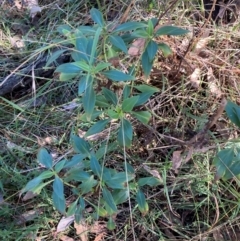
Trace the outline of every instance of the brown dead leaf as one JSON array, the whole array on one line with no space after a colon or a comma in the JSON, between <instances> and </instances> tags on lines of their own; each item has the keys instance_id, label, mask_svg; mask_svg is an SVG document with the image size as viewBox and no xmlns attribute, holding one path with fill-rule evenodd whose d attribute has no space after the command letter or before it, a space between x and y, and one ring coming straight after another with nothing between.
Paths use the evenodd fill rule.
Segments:
<instances>
[{"instance_id":1,"label":"brown dead leaf","mask_svg":"<svg viewBox=\"0 0 240 241\"><path fill-rule=\"evenodd\" d=\"M199 89L201 81L201 72L200 68L196 68L192 74L191 74L190 78L190 82L192 86L193 87L197 89Z\"/></svg>"},{"instance_id":2,"label":"brown dead leaf","mask_svg":"<svg viewBox=\"0 0 240 241\"><path fill-rule=\"evenodd\" d=\"M94 241L102 241L106 234L105 232L99 234L95 237Z\"/></svg>"},{"instance_id":3,"label":"brown dead leaf","mask_svg":"<svg viewBox=\"0 0 240 241\"><path fill-rule=\"evenodd\" d=\"M33 191L28 191L24 196L22 199L24 201L30 200L31 199L37 196L38 194L31 192Z\"/></svg>"},{"instance_id":4,"label":"brown dead leaf","mask_svg":"<svg viewBox=\"0 0 240 241\"><path fill-rule=\"evenodd\" d=\"M212 68L209 68L207 74L208 86L211 93L218 98L220 98L222 95L222 93L218 85L217 79L215 77L213 73L213 72Z\"/></svg>"},{"instance_id":5,"label":"brown dead leaf","mask_svg":"<svg viewBox=\"0 0 240 241\"><path fill-rule=\"evenodd\" d=\"M141 38L136 39L134 42L133 42L131 47L129 48L128 53L131 56L137 56L143 51L145 43L145 39Z\"/></svg>"},{"instance_id":6,"label":"brown dead leaf","mask_svg":"<svg viewBox=\"0 0 240 241\"><path fill-rule=\"evenodd\" d=\"M179 151L174 151L172 157L172 161L173 165L172 163L172 169L176 172L174 173L178 173L178 170L181 165L182 161L182 157L181 155L182 151L181 150Z\"/></svg>"},{"instance_id":7,"label":"brown dead leaf","mask_svg":"<svg viewBox=\"0 0 240 241\"><path fill-rule=\"evenodd\" d=\"M16 222L17 225L22 225L29 221L31 221L40 215L43 212L39 209L35 210L31 210L27 211L24 213L18 216Z\"/></svg>"},{"instance_id":8,"label":"brown dead leaf","mask_svg":"<svg viewBox=\"0 0 240 241\"><path fill-rule=\"evenodd\" d=\"M88 241L88 235L87 235L90 228L88 226L85 222L86 221L81 221L78 225L75 221L74 223L74 227L76 230L76 234L80 236L79 237L81 238L81 241Z\"/></svg>"},{"instance_id":9,"label":"brown dead leaf","mask_svg":"<svg viewBox=\"0 0 240 241\"><path fill-rule=\"evenodd\" d=\"M67 217L63 216L60 220L57 226L56 233L58 233L64 231L73 223L75 218L74 219L74 215Z\"/></svg>"},{"instance_id":10,"label":"brown dead leaf","mask_svg":"<svg viewBox=\"0 0 240 241\"><path fill-rule=\"evenodd\" d=\"M108 60L109 64L110 63L116 68L120 65L120 61L119 57L113 57L109 59Z\"/></svg>"},{"instance_id":11,"label":"brown dead leaf","mask_svg":"<svg viewBox=\"0 0 240 241\"><path fill-rule=\"evenodd\" d=\"M157 178L162 182L163 182L163 180L158 171L157 170L153 170L148 167L149 166L143 165L143 168L149 173L153 176Z\"/></svg>"},{"instance_id":12,"label":"brown dead leaf","mask_svg":"<svg viewBox=\"0 0 240 241\"><path fill-rule=\"evenodd\" d=\"M69 237L65 235L62 235L60 238L61 241L74 241L74 239Z\"/></svg>"},{"instance_id":13,"label":"brown dead leaf","mask_svg":"<svg viewBox=\"0 0 240 241\"><path fill-rule=\"evenodd\" d=\"M224 241L225 240L219 229L216 229L212 232L214 240L217 241Z\"/></svg>"}]
</instances>

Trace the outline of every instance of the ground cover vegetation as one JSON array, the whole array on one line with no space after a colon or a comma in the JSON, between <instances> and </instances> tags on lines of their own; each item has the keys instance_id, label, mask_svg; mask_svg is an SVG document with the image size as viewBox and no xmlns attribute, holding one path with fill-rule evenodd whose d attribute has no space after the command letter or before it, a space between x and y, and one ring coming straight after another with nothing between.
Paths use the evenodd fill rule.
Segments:
<instances>
[{"instance_id":1,"label":"ground cover vegetation","mask_svg":"<svg viewBox=\"0 0 240 241\"><path fill-rule=\"evenodd\" d=\"M60 1L50 2L46 0L27 7L23 4L1 1L0 81L0 238L4 240L213 240L240 240L239 189L240 161L239 146L240 111L239 92L239 9L238 1L115 1Z\"/></svg>"}]
</instances>

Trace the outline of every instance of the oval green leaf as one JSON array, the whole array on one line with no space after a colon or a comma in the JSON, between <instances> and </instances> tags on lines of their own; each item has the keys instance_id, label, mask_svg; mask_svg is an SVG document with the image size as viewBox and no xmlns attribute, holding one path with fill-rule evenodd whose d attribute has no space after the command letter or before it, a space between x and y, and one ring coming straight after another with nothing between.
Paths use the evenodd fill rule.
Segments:
<instances>
[{"instance_id":1,"label":"oval green leaf","mask_svg":"<svg viewBox=\"0 0 240 241\"><path fill-rule=\"evenodd\" d=\"M96 123L86 132L85 136L90 136L94 134L99 133L103 130L110 121L110 119L104 119L106 120L101 120Z\"/></svg>"},{"instance_id":2,"label":"oval green leaf","mask_svg":"<svg viewBox=\"0 0 240 241\"><path fill-rule=\"evenodd\" d=\"M178 27L172 26L162 26L164 27L160 27L155 33L156 36L165 35L170 35L174 36L181 35L188 33L189 31Z\"/></svg>"},{"instance_id":3,"label":"oval green leaf","mask_svg":"<svg viewBox=\"0 0 240 241\"><path fill-rule=\"evenodd\" d=\"M113 44L112 45L121 50L125 53L127 54L128 51L125 43L121 37L119 36L114 35L110 35L109 37L109 41Z\"/></svg>"},{"instance_id":4,"label":"oval green leaf","mask_svg":"<svg viewBox=\"0 0 240 241\"><path fill-rule=\"evenodd\" d=\"M144 124L148 124L149 121L151 117L151 113L147 111L143 111L133 112L133 111L130 113L142 123Z\"/></svg>"},{"instance_id":5,"label":"oval green leaf","mask_svg":"<svg viewBox=\"0 0 240 241\"><path fill-rule=\"evenodd\" d=\"M52 168L53 163L53 159L52 157L45 148L41 148L38 153L37 158L38 161L45 167L50 169L51 168Z\"/></svg>"},{"instance_id":6,"label":"oval green leaf","mask_svg":"<svg viewBox=\"0 0 240 241\"><path fill-rule=\"evenodd\" d=\"M136 199L138 204L139 211L144 215L146 215L148 213L149 209L148 202L147 204L146 199L144 193L140 190L139 189L136 195Z\"/></svg>"},{"instance_id":7,"label":"oval green leaf","mask_svg":"<svg viewBox=\"0 0 240 241\"><path fill-rule=\"evenodd\" d=\"M132 111L132 110L138 101L139 97L140 96L134 96L123 100L122 105L122 111L124 112L128 112Z\"/></svg>"},{"instance_id":8,"label":"oval green leaf","mask_svg":"<svg viewBox=\"0 0 240 241\"><path fill-rule=\"evenodd\" d=\"M102 87L102 92L103 94L107 101L108 100L111 104L116 105L117 105L118 100L116 94L112 91L104 87L103 89Z\"/></svg>"},{"instance_id":9,"label":"oval green leaf","mask_svg":"<svg viewBox=\"0 0 240 241\"><path fill-rule=\"evenodd\" d=\"M99 26L104 27L104 22L102 14L98 9L94 8L93 7L90 11L90 14L93 21L96 22Z\"/></svg>"},{"instance_id":10,"label":"oval green leaf","mask_svg":"<svg viewBox=\"0 0 240 241\"><path fill-rule=\"evenodd\" d=\"M104 76L114 81L127 81L134 80L135 78L135 77L124 73L118 70L111 70L107 71L101 72Z\"/></svg>"},{"instance_id":11,"label":"oval green leaf","mask_svg":"<svg viewBox=\"0 0 240 241\"><path fill-rule=\"evenodd\" d=\"M112 195L108 189L104 188L103 188L102 192L103 196L103 198L108 205L112 210L112 211L117 212L117 208L113 198Z\"/></svg>"}]
</instances>

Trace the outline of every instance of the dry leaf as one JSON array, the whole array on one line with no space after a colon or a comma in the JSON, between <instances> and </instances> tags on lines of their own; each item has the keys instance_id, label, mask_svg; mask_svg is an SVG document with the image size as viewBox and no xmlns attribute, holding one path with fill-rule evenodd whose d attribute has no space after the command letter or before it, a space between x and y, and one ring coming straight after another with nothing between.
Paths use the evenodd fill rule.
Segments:
<instances>
[{"instance_id":1,"label":"dry leaf","mask_svg":"<svg viewBox=\"0 0 240 241\"><path fill-rule=\"evenodd\" d=\"M69 237L65 235L62 235L60 238L61 241L74 241L74 239Z\"/></svg>"},{"instance_id":2,"label":"dry leaf","mask_svg":"<svg viewBox=\"0 0 240 241\"><path fill-rule=\"evenodd\" d=\"M74 227L76 230L76 234L80 236L79 237L81 238L81 241L88 241L88 234L87 236L89 229L90 228L86 225L85 221L81 221L78 225L75 221L74 223Z\"/></svg>"},{"instance_id":3,"label":"dry leaf","mask_svg":"<svg viewBox=\"0 0 240 241\"><path fill-rule=\"evenodd\" d=\"M190 82L193 87L197 89L200 87L201 79L201 72L200 68L196 68L192 74L191 74L190 78Z\"/></svg>"},{"instance_id":4,"label":"dry leaf","mask_svg":"<svg viewBox=\"0 0 240 241\"><path fill-rule=\"evenodd\" d=\"M216 229L212 232L214 240L217 241L224 241L225 240L222 235L219 229Z\"/></svg>"},{"instance_id":5,"label":"dry leaf","mask_svg":"<svg viewBox=\"0 0 240 241\"><path fill-rule=\"evenodd\" d=\"M57 228L56 233L62 232L63 231L67 229L65 228L68 228L74 221L74 215L71 216L67 217L65 217L63 216L59 222Z\"/></svg>"},{"instance_id":6,"label":"dry leaf","mask_svg":"<svg viewBox=\"0 0 240 241\"><path fill-rule=\"evenodd\" d=\"M157 170L153 170L148 167L149 166L143 165L143 168L149 173L153 176L157 178L162 182L163 182L163 180L158 171Z\"/></svg>"},{"instance_id":7,"label":"dry leaf","mask_svg":"<svg viewBox=\"0 0 240 241\"><path fill-rule=\"evenodd\" d=\"M38 194L31 192L33 191L28 191L24 196L22 199L22 201L26 201L31 199L37 196Z\"/></svg>"},{"instance_id":8,"label":"dry leaf","mask_svg":"<svg viewBox=\"0 0 240 241\"><path fill-rule=\"evenodd\" d=\"M38 217L41 212L41 210L39 209L37 210L31 210L24 213L18 216L17 221L16 219L16 224L19 225L25 224L26 222L31 221L35 218Z\"/></svg>"},{"instance_id":9,"label":"dry leaf","mask_svg":"<svg viewBox=\"0 0 240 241\"><path fill-rule=\"evenodd\" d=\"M129 48L128 53L131 56L137 56L143 51L145 43L145 39L141 38L136 39L134 42L133 42L131 47Z\"/></svg>"},{"instance_id":10,"label":"dry leaf","mask_svg":"<svg viewBox=\"0 0 240 241\"><path fill-rule=\"evenodd\" d=\"M211 93L218 98L220 98L222 95L222 93L218 86L217 80L214 75L213 72L212 68L209 68L207 74L208 86Z\"/></svg>"},{"instance_id":11,"label":"dry leaf","mask_svg":"<svg viewBox=\"0 0 240 241\"><path fill-rule=\"evenodd\" d=\"M174 173L178 173L178 170L181 165L182 161L182 157L181 155L182 151L174 151L173 153L172 160L172 164L173 162L172 167L172 169L176 172Z\"/></svg>"},{"instance_id":12,"label":"dry leaf","mask_svg":"<svg viewBox=\"0 0 240 241\"><path fill-rule=\"evenodd\" d=\"M102 233L106 231L106 222L103 222L95 221L93 225L91 227L91 232L94 233L98 234Z\"/></svg>"},{"instance_id":13,"label":"dry leaf","mask_svg":"<svg viewBox=\"0 0 240 241\"><path fill-rule=\"evenodd\" d=\"M102 241L106 234L105 232L99 234L95 237L94 241Z\"/></svg>"}]
</instances>

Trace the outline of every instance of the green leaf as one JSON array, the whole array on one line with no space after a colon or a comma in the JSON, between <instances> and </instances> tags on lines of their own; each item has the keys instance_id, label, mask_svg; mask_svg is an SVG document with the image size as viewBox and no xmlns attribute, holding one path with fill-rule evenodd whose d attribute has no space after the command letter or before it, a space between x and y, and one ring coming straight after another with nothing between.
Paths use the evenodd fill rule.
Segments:
<instances>
[{"instance_id":1,"label":"green leaf","mask_svg":"<svg viewBox=\"0 0 240 241\"><path fill-rule=\"evenodd\" d=\"M83 217L83 212L85 209L85 202L83 198L81 197L80 196L78 207L77 205L77 209L75 213L75 221L79 224L81 220Z\"/></svg>"},{"instance_id":2,"label":"green leaf","mask_svg":"<svg viewBox=\"0 0 240 241\"><path fill-rule=\"evenodd\" d=\"M103 217L107 217L108 215L107 211L102 207L96 207L96 211L98 216Z\"/></svg>"},{"instance_id":3,"label":"green leaf","mask_svg":"<svg viewBox=\"0 0 240 241\"><path fill-rule=\"evenodd\" d=\"M22 189L21 193L28 192L26 191L31 191L35 188L41 184L43 179L39 177L37 177L33 179L28 182L26 186Z\"/></svg>"},{"instance_id":4,"label":"green leaf","mask_svg":"<svg viewBox=\"0 0 240 241\"><path fill-rule=\"evenodd\" d=\"M53 159L52 157L45 148L41 148L38 153L37 156L37 160L45 167L50 169L51 168L52 168L53 163Z\"/></svg>"},{"instance_id":5,"label":"green leaf","mask_svg":"<svg viewBox=\"0 0 240 241\"><path fill-rule=\"evenodd\" d=\"M77 63L79 62L73 62L71 63L67 63L59 65L55 71L56 72L58 72L68 74L77 74L81 72L82 70L78 65Z\"/></svg>"},{"instance_id":6,"label":"green leaf","mask_svg":"<svg viewBox=\"0 0 240 241\"><path fill-rule=\"evenodd\" d=\"M155 19L150 19L148 20L148 24L147 31L149 36L153 36L154 32L154 22L153 24L154 20Z\"/></svg>"},{"instance_id":7,"label":"green leaf","mask_svg":"<svg viewBox=\"0 0 240 241\"><path fill-rule=\"evenodd\" d=\"M135 172L135 171L132 165L130 165L127 161L125 171L126 171L131 174L134 174Z\"/></svg>"},{"instance_id":8,"label":"green leaf","mask_svg":"<svg viewBox=\"0 0 240 241\"><path fill-rule=\"evenodd\" d=\"M107 186L113 189L125 189L127 186L127 182L132 181L130 180L134 179L135 175L127 173L127 174L124 172L121 172L117 173L112 176L111 175L111 179L106 181L107 182L105 182Z\"/></svg>"},{"instance_id":9,"label":"green leaf","mask_svg":"<svg viewBox=\"0 0 240 241\"><path fill-rule=\"evenodd\" d=\"M113 230L116 228L116 225L112 217L109 217L109 219L107 223L107 226L108 230L112 231Z\"/></svg>"},{"instance_id":10,"label":"green leaf","mask_svg":"<svg viewBox=\"0 0 240 241\"><path fill-rule=\"evenodd\" d=\"M54 191L52 195L53 203L55 207L60 213L65 214L66 204L65 198L63 198L63 199L58 196Z\"/></svg>"},{"instance_id":11,"label":"green leaf","mask_svg":"<svg viewBox=\"0 0 240 241\"><path fill-rule=\"evenodd\" d=\"M95 35L96 31L96 28L93 26L85 26L83 25L79 27L78 26L77 31L80 31L84 36L89 35Z\"/></svg>"},{"instance_id":12,"label":"green leaf","mask_svg":"<svg viewBox=\"0 0 240 241\"><path fill-rule=\"evenodd\" d=\"M129 85L125 85L124 89L123 90L123 100L129 97L130 93L131 93L131 89Z\"/></svg>"},{"instance_id":13,"label":"green leaf","mask_svg":"<svg viewBox=\"0 0 240 241\"><path fill-rule=\"evenodd\" d=\"M230 101L228 101L226 107L225 105L225 110L229 119L236 125L240 128L240 107L234 103Z\"/></svg>"},{"instance_id":14,"label":"green leaf","mask_svg":"<svg viewBox=\"0 0 240 241\"><path fill-rule=\"evenodd\" d=\"M107 71L101 72L104 76L114 81L127 81L134 80L135 78L135 77L124 73L118 70L111 70Z\"/></svg>"},{"instance_id":15,"label":"green leaf","mask_svg":"<svg viewBox=\"0 0 240 241\"><path fill-rule=\"evenodd\" d=\"M54 176L54 172L51 171L51 170L47 170L43 172L37 177L40 177L42 180L47 179L53 176Z\"/></svg>"},{"instance_id":16,"label":"green leaf","mask_svg":"<svg viewBox=\"0 0 240 241\"><path fill-rule=\"evenodd\" d=\"M147 24L145 23L138 22L132 21L134 22L127 22L119 25L113 32L126 31L130 31L135 30L141 28L147 27Z\"/></svg>"},{"instance_id":17,"label":"green leaf","mask_svg":"<svg viewBox=\"0 0 240 241\"><path fill-rule=\"evenodd\" d=\"M93 88L93 85L91 84L89 85L88 85L87 89L86 89L82 99L83 107L85 111L87 116L87 120L90 121L94 110L96 98L96 94Z\"/></svg>"},{"instance_id":18,"label":"green leaf","mask_svg":"<svg viewBox=\"0 0 240 241\"><path fill-rule=\"evenodd\" d=\"M54 170L58 173L63 169L65 164L67 160L65 160L65 159L61 161L56 164L54 169L56 169Z\"/></svg>"},{"instance_id":19,"label":"green leaf","mask_svg":"<svg viewBox=\"0 0 240 241\"><path fill-rule=\"evenodd\" d=\"M92 114L90 122L91 121L93 121L104 112L102 111L94 110ZM89 122L88 118L85 112L84 114L83 114L78 118L82 121L85 122Z\"/></svg>"},{"instance_id":20,"label":"green leaf","mask_svg":"<svg viewBox=\"0 0 240 241\"><path fill-rule=\"evenodd\" d=\"M188 33L189 31L178 27L172 26L162 26L164 27L160 27L155 33L156 36L165 35L170 35L174 36L181 35Z\"/></svg>"},{"instance_id":21,"label":"green leaf","mask_svg":"<svg viewBox=\"0 0 240 241\"><path fill-rule=\"evenodd\" d=\"M85 136L90 136L94 134L99 133L103 130L110 121L110 119L104 119L106 120L101 120L96 123L86 132Z\"/></svg>"},{"instance_id":22,"label":"green leaf","mask_svg":"<svg viewBox=\"0 0 240 241\"><path fill-rule=\"evenodd\" d=\"M64 189L63 182L60 178L56 176L54 181L53 184L53 190L60 199L64 199Z\"/></svg>"},{"instance_id":23,"label":"green leaf","mask_svg":"<svg viewBox=\"0 0 240 241\"><path fill-rule=\"evenodd\" d=\"M150 75L152 68L153 63L149 58L147 49L145 49L145 50L141 57L141 62L144 74L148 77Z\"/></svg>"},{"instance_id":24,"label":"green leaf","mask_svg":"<svg viewBox=\"0 0 240 241\"><path fill-rule=\"evenodd\" d=\"M78 199L77 200L70 204L68 208L67 215L68 216L70 216L74 215L77 209Z\"/></svg>"},{"instance_id":25,"label":"green leaf","mask_svg":"<svg viewBox=\"0 0 240 241\"><path fill-rule=\"evenodd\" d=\"M150 98L153 94L153 92L143 92L145 93L141 93L139 96L138 94L139 98L136 104L135 103L135 107L138 106L145 104Z\"/></svg>"},{"instance_id":26,"label":"green leaf","mask_svg":"<svg viewBox=\"0 0 240 241\"><path fill-rule=\"evenodd\" d=\"M146 92L151 92L152 93L159 92L159 89L155 87L147 85L137 85L139 86L134 86L134 88L135 88L141 92L143 93Z\"/></svg>"},{"instance_id":27,"label":"green leaf","mask_svg":"<svg viewBox=\"0 0 240 241\"><path fill-rule=\"evenodd\" d=\"M164 57L167 58L169 56L173 54L171 53L173 53L171 49L167 44L163 43L159 43L158 46L159 48L162 52Z\"/></svg>"},{"instance_id":28,"label":"green leaf","mask_svg":"<svg viewBox=\"0 0 240 241\"><path fill-rule=\"evenodd\" d=\"M91 68L89 64L84 61L80 60L82 61L79 61L75 62L75 66L76 65L82 70L87 72L91 72Z\"/></svg>"},{"instance_id":29,"label":"green leaf","mask_svg":"<svg viewBox=\"0 0 240 241\"><path fill-rule=\"evenodd\" d=\"M96 22L99 26L104 27L104 22L102 14L98 9L94 8L93 7L90 11L90 14L93 21Z\"/></svg>"},{"instance_id":30,"label":"green leaf","mask_svg":"<svg viewBox=\"0 0 240 241\"><path fill-rule=\"evenodd\" d=\"M112 91L104 87L102 88L102 92L107 101L109 101L111 104L116 105L117 105L118 100L116 94Z\"/></svg>"},{"instance_id":31,"label":"green leaf","mask_svg":"<svg viewBox=\"0 0 240 241\"><path fill-rule=\"evenodd\" d=\"M75 222L78 224L80 224L80 222L84 217L83 211L78 204L74 217L75 218Z\"/></svg>"},{"instance_id":32,"label":"green leaf","mask_svg":"<svg viewBox=\"0 0 240 241\"><path fill-rule=\"evenodd\" d=\"M107 113L111 119L119 119L120 118L120 114L115 111L111 109L110 109L106 111L108 112Z\"/></svg>"},{"instance_id":33,"label":"green leaf","mask_svg":"<svg viewBox=\"0 0 240 241\"><path fill-rule=\"evenodd\" d=\"M96 65L98 66L94 67L94 71L93 69L94 73L98 74L97 73L105 69L110 66L111 66L111 63L107 63L103 62L104 63L100 63Z\"/></svg>"},{"instance_id":34,"label":"green leaf","mask_svg":"<svg viewBox=\"0 0 240 241\"><path fill-rule=\"evenodd\" d=\"M75 61L79 61L84 60L84 61L89 62L90 57L87 53L87 48L88 42L87 38L83 37L80 38L77 38L76 41L76 51L72 53L74 54L72 56Z\"/></svg>"},{"instance_id":35,"label":"green leaf","mask_svg":"<svg viewBox=\"0 0 240 241\"><path fill-rule=\"evenodd\" d=\"M122 146L126 145L124 146L130 147L132 142L133 133L133 129L131 124L128 120L124 119L123 119L121 123L121 126L120 126L118 134L117 139L120 145Z\"/></svg>"},{"instance_id":36,"label":"green leaf","mask_svg":"<svg viewBox=\"0 0 240 241\"><path fill-rule=\"evenodd\" d=\"M138 205L139 211L144 215L146 215L148 213L149 209L148 203L146 201L144 194L141 190L138 190L137 195L136 193L136 198Z\"/></svg>"},{"instance_id":37,"label":"green leaf","mask_svg":"<svg viewBox=\"0 0 240 241\"><path fill-rule=\"evenodd\" d=\"M90 59L89 64L92 65L93 65L93 64L96 60L97 48L97 44L98 46L100 36L102 31L102 28L98 28L96 31L94 38L92 42L90 40L88 43L87 53L91 53L90 55Z\"/></svg>"},{"instance_id":38,"label":"green leaf","mask_svg":"<svg viewBox=\"0 0 240 241\"><path fill-rule=\"evenodd\" d=\"M123 40L120 36L112 35L109 36L109 40L112 44L112 45L121 50L125 53L127 54L128 52L127 48Z\"/></svg>"},{"instance_id":39,"label":"green leaf","mask_svg":"<svg viewBox=\"0 0 240 241\"><path fill-rule=\"evenodd\" d=\"M134 96L123 100L122 104L122 108L123 112L128 112L132 111L132 110L138 101L139 97L140 96Z\"/></svg>"},{"instance_id":40,"label":"green leaf","mask_svg":"<svg viewBox=\"0 0 240 241\"><path fill-rule=\"evenodd\" d=\"M57 61L55 60L65 52L69 50L67 49L59 49L61 50L57 50L57 51L52 53L50 56L50 57L47 62L45 66L46 67L47 67L55 61Z\"/></svg>"},{"instance_id":41,"label":"green leaf","mask_svg":"<svg viewBox=\"0 0 240 241\"><path fill-rule=\"evenodd\" d=\"M41 183L37 186L31 190L34 194L40 194L43 188L52 182L52 180L44 183Z\"/></svg>"},{"instance_id":42,"label":"green leaf","mask_svg":"<svg viewBox=\"0 0 240 241\"><path fill-rule=\"evenodd\" d=\"M110 107L110 105L106 98L102 95L97 95L96 97L96 101L95 105L99 107Z\"/></svg>"},{"instance_id":43,"label":"green leaf","mask_svg":"<svg viewBox=\"0 0 240 241\"><path fill-rule=\"evenodd\" d=\"M115 204L118 205L124 203L129 197L129 193L127 189L123 189L125 190L114 190L112 194Z\"/></svg>"},{"instance_id":44,"label":"green leaf","mask_svg":"<svg viewBox=\"0 0 240 241\"><path fill-rule=\"evenodd\" d=\"M144 178L140 178L138 181L138 185L141 187L145 185L149 185L150 187L154 187L159 185L163 183L157 178L153 177L146 177Z\"/></svg>"},{"instance_id":45,"label":"green leaf","mask_svg":"<svg viewBox=\"0 0 240 241\"><path fill-rule=\"evenodd\" d=\"M98 161L95 156L91 155L90 162L90 167L94 174L98 176L100 179L101 177L102 169Z\"/></svg>"},{"instance_id":46,"label":"green leaf","mask_svg":"<svg viewBox=\"0 0 240 241\"><path fill-rule=\"evenodd\" d=\"M82 195L88 193L92 191L93 187L95 187L98 183L94 178L93 174L88 180L79 185L79 186L81 189L81 193Z\"/></svg>"},{"instance_id":47,"label":"green leaf","mask_svg":"<svg viewBox=\"0 0 240 241\"><path fill-rule=\"evenodd\" d=\"M214 159L213 163L216 167L216 176L219 178L223 177L225 175L226 171L230 167L233 160L235 156L235 153L233 148L227 148L229 149L225 149L218 152L216 157Z\"/></svg>"},{"instance_id":48,"label":"green leaf","mask_svg":"<svg viewBox=\"0 0 240 241\"><path fill-rule=\"evenodd\" d=\"M102 192L103 196L103 198L105 201L114 212L117 212L117 208L113 198L112 195L108 189L104 188L103 188Z\"/></svg>"},{"instance_id":49,"label":"green leaf","mask_svg":"<svg viewBox=\"0 0 240 241\"><path fill-rule=\"evenodd\" d=\"M78 153L80 153L84 155L89 155L90 151L90 147L89 143L84 140L84 139L79 137L75 135L74 134L71 138L73 145L74 151Z\"/></svg>"},{"instance_id":50,"label":"green leaf","mask_svg":"<svg viewBox=\"0 0 240 241\"><path fill-rule=\"evenodd\" d=\"M228 167L230 168L227 168L224 176L224 179L227 180L237 176L240 174L240 162L239 158L236 158L232 160L231 166Z\"/></svg>"},{"instance_id":51,"label":"green leaf","mask_svg":"<svg viewBox=\"0 0 240 241\"><path fill-rule=\"evenodd\" d=\"M74 78L80 73L69 74L71 73L61 73L59 79L61 81L66 81Z\"/></svg>"},{"instance_id":52,"label":"green leaf","mask_svg":"<svg viewBox=\"0 0 240 241\"><path fill-rule=\"evenodd\" d=\"M146 50L148 54L148 58L151 63L154 59L158 50L158 44L152 40L151 39L148 43L145 52Z\"/></svg>"},{"instance_id":53,"label":"green leaf","mask_svg":"<svg viewBox=\"0 0 240 241\"><path fill-rule=\"evenodd\" d=\"M70 31L71 33L71 27L68 25L60 25L57 29L57 30L60 34L67 35Z\"/></svg>"},{"instance_id":54,"label":"green leaf","mask_svg":"<svg viewBox=\"0 0 240 241\"><path fill-rule=\"evenodd\" d=\"M66 168L70 168L74 166L80 166L84 167L84 165L82 161L83 159L87 157L87 155L85 154L77 154L73 156L70 161L66 162L65 166L63 167Z\"/></svg>"},{"instance_id":55,"label":"green leaf","mask_svg":"<svg viewBox=\"0 0 240 241\"><path fill-rule=\"evenodd\" d=\"M142 123L144 124L148 124L149 121L151 117L151 113L147 111L143 111L133 112L133 111L130 113Z\"/></svg>"},{"instance_id":56,"label":"green leaf","mask_svg":"<svg viewBox=\"0 0 240 241\"><path fill-rule=\"evenodd\" d=\"M78 168L74 168L68 172L66 177L64 178L65 182L75 181L80 182L85 182L90 179L90 174Z\"/></svg>"},{"instance_id":57,"label":"green leaf","mask_svg":"<svg viewBox=\"0 0 240 241\"><path fill-rule=\"evenodd\" d=\"M80 78L78 88L78 94L79 96L85 91L87 87L89 82L92 83L93 81L93 80L92 76L88 75L84 75Z\"/></svg>"},{"instance_id":58,"label":"green leaf","mask_svg":"<svg viewBox=\"0 0 240 241\"><path fill-rule=\"evenodd\" d=\"M138 30L137 30L132 33L135 38L142 38L147 39L151 37L147 31L147 29L140 29Z\"/></svg>"}]
</instances>

